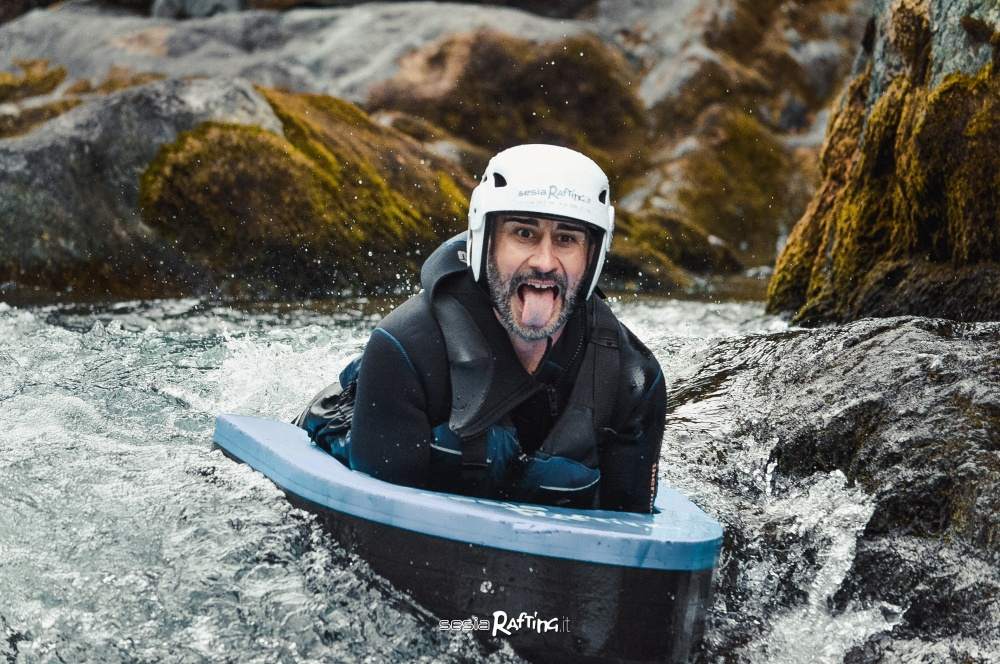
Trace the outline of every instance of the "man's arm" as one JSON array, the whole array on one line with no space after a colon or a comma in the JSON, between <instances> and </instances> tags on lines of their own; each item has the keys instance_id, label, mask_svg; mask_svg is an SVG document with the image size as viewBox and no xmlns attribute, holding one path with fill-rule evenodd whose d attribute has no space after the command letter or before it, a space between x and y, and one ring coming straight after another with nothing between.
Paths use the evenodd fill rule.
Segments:
<instances>
[{"instance_id":1,"label":"man's arm","mask_svg":"<svg viewBox=\"0 0 1000 664\"><path fill-rule=\"evenodd\" d=\"M433 437L427 411L427 398L413 360L397 337L383 327L375 329L366 347L358 382L351 431L350 460L352 468L389 482L414 487L427 487L429 478L430 443Z\"/></svg>"},{"instance_id":2,"label":"man's arm","mask_svg":"<svg viewBox=\"0 0 1000 664\"><path fill-rule=\"evenodd\" d=\"M629 399L631 411L624 421L619 424L617 432L606 437L600 451L601 480L600 485L600 509L650 513L656 496L658 463L662 444L666 407L666 394L664 378L657 362L649 355L650 364L645 368L643 384L636 392L636 400Z\"/></svg>"}]
</instances>

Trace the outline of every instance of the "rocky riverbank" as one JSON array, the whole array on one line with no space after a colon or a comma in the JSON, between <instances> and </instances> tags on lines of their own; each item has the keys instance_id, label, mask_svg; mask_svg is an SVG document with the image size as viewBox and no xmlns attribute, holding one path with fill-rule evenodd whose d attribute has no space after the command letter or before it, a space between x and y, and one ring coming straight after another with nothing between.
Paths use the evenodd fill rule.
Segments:
<instances>
[{"instance_id":1,"label":"rocky riverbank","mask_svg":"<svg viewBox=\"0 0 1000 664\"><path fill-rule=\"evenodd\" d=\"M283 11L232 11L258 7L237 2L202 12L213 16L175 21L160 4L71 0L0 24L0 65L11 69L0 77L0 230L18 238L0 248L0 287L8 299L48 300L210 294L260 297L406 288L420 250L461 225L456 212L488 155L507 144L535 140L570 145L593 155L611 174L621 222L607 278L620 287L681 291L698 287L712 274L765 274L779 240L812 191L813 130L854 49L865 4L828 1L755 11L735 1L710 10L694 2L657 3L646 0L581 3L554 17L537 3L519 3L538 14L484 4L380 3ZM328 111L353 102L359 112L338 117L366 137L366 160L379 151L385 168L407 168L413 182L391 178L347 180L321 175L323 170L358 157L344 144L326 143L322 157L302 147L314 138L287 136L287 117L275 124L278 90L327 96L311 103ZM215 175L234 165L228 187L242 188L240 211L207 196L188 195L180 211L139 191L181 191L191 184L166 180L194 175L176 164L178 139L189 149L208 136L229 146L197 154L217 160ZM240 149L254 126L270 134L256 139L280 150L290 144L311 163L265 160L267 169L288 169L281 196L259 178L235 175L255 172L250 153ZM244 89L253 112L245 117L216 104L211 110L191 108L178 90L197 85ZM403 207L425 217L413 236L399 232ZM243 125L239 138L199 126L206 122ZM295 212L297 241L276 242L292 226L276 219ZM330 227L359 218L367 230ZM749 55L738 61L733 46L744 41ZM410 154L391 167L388 152ZM361 264L370 250L380 269ZM780 41L764 51L758 42L765 37ZM175 166L158 175L147 173L169 163ZM190 221L162 223L176 213ZM361 214L354 195L370 204ZM392 249L373 245L395 237ZM159 108L128 109L133 102Z\"/></svg>"},{"instance_id":2,"label":"rocky riverbank","mask_svg":"<svg viewBox=\"0 0 1000 664\"><path fill-rule=\"evenodd\" d=\"M864 320L841 326L730 338L708 346L672 382L663 467L671 480L704 505L717 506L726 530L726 551L704 661L742 661L750 653L770 662L835 661L852 662L993 662L1000 649L1000 347L1000 324L903 317ZM815 634L824 634L825 644L816 645Z\"/></svg>"},{"instance_id":3,"label":"rocky riverbank","mask_svg":"<svg viewBox=\"0 0 1000 664\"><path fill-rule=\"evenodd\" d=\"M820 160L824 181L778 261L768 292L770 310L791 312L802 322L844 321L866 316L917 314L965 320L1000 319L1000 247L998 178L1000 159L1000 11L995 2L971 1L881 1L853 76L834 114Z\"/></svg>"}]
</instances>

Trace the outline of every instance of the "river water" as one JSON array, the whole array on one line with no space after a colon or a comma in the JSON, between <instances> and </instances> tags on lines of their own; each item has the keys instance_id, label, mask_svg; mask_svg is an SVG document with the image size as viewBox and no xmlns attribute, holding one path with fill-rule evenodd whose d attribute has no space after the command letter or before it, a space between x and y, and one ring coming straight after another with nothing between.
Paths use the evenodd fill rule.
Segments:
<instances>
[{"instance_id":1,"label":"river water","mask_svg":"<svg viewBox=\"0 0 1000 664\"><path fill-rule=\"evenodd\" d=\"M309 514L293 508L269 481L211 448L214 415L231 412L289 419L359 351L387 305L359 300L321 306L266 305L244 309L178 300L114 305L13 308L0 303L0 658L18 662L143 661L321 662L518 661L509 649L489 653L467 636L438 633L433 618L336 545ZM709 513L752 533L777 520L819 534L818 569L800 582L805 600L783 608L781 598L768 597L767 577L783 574L780 561L765 555L741 568L737 587L718 593L712 622L722 625L733 610L741 621L757 621L760 635L727 652L710 631L704 659L728 661L841 661L846 648L886 625L881 614L847 613L831 618L825 604L851 562L855 536L870 512L864 497L845 488L842 476L821 477L799 493L764 502L757 515L745 515L712 478L715 469L697 434L726 426L709 399L675 408L666 434L661 472ZM612 302L620 317L655 352L668 378L690 375L700 354L720 337L781 333L787 326L754 303L718 303L643 299ZM726 462L768 494L767 444L747 443L744 459ZM734 594L759 598L733 605Z\"/></svg>"}]
</instances>

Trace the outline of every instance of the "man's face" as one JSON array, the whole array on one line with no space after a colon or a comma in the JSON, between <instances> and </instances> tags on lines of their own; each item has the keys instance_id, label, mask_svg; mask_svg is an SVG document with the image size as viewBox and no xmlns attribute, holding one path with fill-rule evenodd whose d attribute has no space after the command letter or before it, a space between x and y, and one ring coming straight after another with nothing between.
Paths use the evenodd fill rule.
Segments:
<instances>
[{"instance_id":1,"label":"man's face","mask_svg":"<svg viewBox=\"0 0 1000 664\"><path fill-rule=\"evenodd\" d=\"M586 270L590 251L589 236L583 225L524 214L498 214L494 227L493 239L487 267L487 277L494 305L499 313L501 321L508 332L530 341L543 339L552 335L564 325L572 309L581 280Z\"/></svg>"}]
</instances>

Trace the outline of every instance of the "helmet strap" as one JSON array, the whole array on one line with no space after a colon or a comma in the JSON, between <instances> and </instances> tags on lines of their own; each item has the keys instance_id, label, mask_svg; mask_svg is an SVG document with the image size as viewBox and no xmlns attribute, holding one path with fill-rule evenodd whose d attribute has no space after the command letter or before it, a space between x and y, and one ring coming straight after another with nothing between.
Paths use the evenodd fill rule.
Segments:
<instances>
[{"instance_id":1,"label":"helmet strap","mask_svg":"<svg viewBox=\"0 0 1000 664\"><path fill-rule=\"evenodd\" d=\"M485 291L486 295L490 295L490 289L488 281L488 271L487 267L489 259L489 254L492 249L492 237L495 230L495 213L486 213L484 220L484 230L482 234L483 247L480 254L479 277L476 284Z\"/></svg>"}]
</instances>

